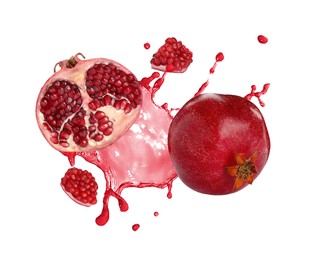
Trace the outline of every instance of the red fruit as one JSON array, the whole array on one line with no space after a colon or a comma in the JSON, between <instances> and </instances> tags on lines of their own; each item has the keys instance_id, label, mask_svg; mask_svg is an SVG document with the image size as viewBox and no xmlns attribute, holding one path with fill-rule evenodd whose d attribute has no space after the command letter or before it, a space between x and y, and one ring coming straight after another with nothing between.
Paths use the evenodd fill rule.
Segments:
<instances>
[{"instance_id":1,"label":"red fruit","mask_svg":"<svg viewBox=\"0 0 316 260\"><path fill-rule=\"evenodd\" d=\"M235 95L211 94L201 94L193 98L186 103L175 116L170 126L168 140L168 146L172 162L179 177L187 186L198 192L217 195L222 194L228 194L239 190L252 183L262 170L268 159L270 148L270 141L268 131L263 117L258 108L252 103L246 99Z\"/></svg>"},{"instance_id":2,"label":"red fruit","mask_svg":"<svg viewBox=\"0 0 316 260\"><path fill-rule=\"evenodd\" d=\"M95 150L108 146L114 142L128 130L133 123L138 117L141 107L142 100L139 82L131 72L120 64L112 60L101 58L85 60L79 59L80 53L68 59L58 63L61 69L53 74L47 81L42 88L37 99L36 110L37 122L42 133L51 146L62 152L79 152Z\"/></svg>"},{"instance_id":3,"label":"red fruit","mask_svg":"<svg viewBox=\"0 0 316 260\"><path fill-rule=\"evenodd\" d=\"M170 72L182 72L186 71L189 66L192 62L192 57L193 55L191 51L183 45L181 41L177 41L173 36L172 38L167 38L164 45L160 47L151 60L151 65L153 69Z\"/></svg>"},{"instance_id":4,"label":"red fruit","mask_svg":"<svg viewBox=\"0 0 316 260\"><path fill-rule=\"evenodd\" d=\"M64 177L61 180L61 186L68 196L80 205L89 206L93 205L97 203L97 192L98 186L94 178L91 173L85 170L82 170L74 167L67 170Z\"/></svg>"}]
</instances>

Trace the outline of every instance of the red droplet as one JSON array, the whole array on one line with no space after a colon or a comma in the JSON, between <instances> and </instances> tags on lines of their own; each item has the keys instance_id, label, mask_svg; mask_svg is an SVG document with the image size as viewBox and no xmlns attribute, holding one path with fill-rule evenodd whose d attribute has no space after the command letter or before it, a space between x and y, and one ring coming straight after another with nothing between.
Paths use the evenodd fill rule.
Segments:
<instances>
[{"instance_id":1,"label":"red droplet","mask_svg":"<svg viewBox=\"0 0 316 260\"><path fill-rule=\"evenodd\" d=\"M216 61L219 62L223 61L224 59L224 54L221 52L219 52L216 56Z\"/></svg>"},{"instance_id":2,"label":"red droplet","mask_svg":"<svg viewBox=\"0 0 316 260\"><path fill-rule=\"evenodd\" d=\"M146 42L144 45L145 50L146 49L149 49L151 47L150 43Z\"/></svg>"},{"instance_id":3,"label":"red droplet","mask_svg":"<svg viewBox=\"0 0 316 260\"><path fill-rule=\"evenodd\" d=\"M140 225L138 224L134 224L132 227L133 231L137 231L139 229Z\"/></svg>"},{"instance_id":4,"label":"red droplet","mask_svg":"<svg viewBox=\"0 0 316 260\"><path fill-rule=\"evenodd\" d=\"M262 35L259 35L258 38L259 43L264 44L266 44L268 42L268 38Z\"/></svg>"},{"instance_id":5,"label":"red droplet","mask_svg":"<svg viewBox=\"0 0 316 260\"><path fill-rule=\"evenodd\" d=\"M157 217L159 214L159 212L155 211L154 213L154 217L155 215Z\"/></svg>"}]
</instances>

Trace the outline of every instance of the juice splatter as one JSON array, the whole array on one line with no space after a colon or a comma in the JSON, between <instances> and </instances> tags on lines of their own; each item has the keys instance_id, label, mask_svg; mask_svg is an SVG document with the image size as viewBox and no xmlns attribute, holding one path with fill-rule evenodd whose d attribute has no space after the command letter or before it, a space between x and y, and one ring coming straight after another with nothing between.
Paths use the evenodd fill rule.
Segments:
<instances>
[{"instance_id":1,"label":"juice splatter","mask_svg":"<svg viewBox=\"0 0 316 260\"><path fill-rule=\"evenodd\" d=\"M78 154L87 161L99 167L104 173L106 181L106 190L104 195L102 212L96 221L98 225L105 225L109 218L109 211L108 206L110 197L115 197L118 201L121 212L128 210L128 204L121 196L122 190L128 187L152 187L163 188L168 187L168 192L167 196L171 197L171 189L173 180L177 177L169 156L167 144L168 129L172 118L166 110L152 102L152 94L146 88L142 88L143 100L143 106L139 117L125 135L109 147L93 152L89 152Z\"/></svg>"}]
</instances>

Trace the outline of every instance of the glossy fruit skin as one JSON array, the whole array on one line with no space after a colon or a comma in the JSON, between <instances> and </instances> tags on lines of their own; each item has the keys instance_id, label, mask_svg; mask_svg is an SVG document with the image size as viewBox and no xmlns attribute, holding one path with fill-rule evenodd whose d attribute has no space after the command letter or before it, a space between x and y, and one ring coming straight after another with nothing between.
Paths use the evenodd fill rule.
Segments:
<instances>
[{"instance_id":1,"label":"glossy fruit skin","mask_svg":"<svg viewBox=\"0 0 316 260\"><path fill-rule=\"evenodd\" d=\"M236 154L240 154L249 159L253 153L257 152L257 157L254 164L257 171L253 176L253 180L260 174L268 159L270 151L270 139L264 118L258 108L251 102L241 97L233 95L213 94L207 93L196 96L187 102L179 111L174 118L169 128L168 141L168 147L172 162L178 175L182 182L195 191L202 193L216 195L230 194L243 188L249 184L245 181L238 190L234 190L234 186L235 178L230 175L225 167L236 165Z\"/></svg>"}]
</instances>

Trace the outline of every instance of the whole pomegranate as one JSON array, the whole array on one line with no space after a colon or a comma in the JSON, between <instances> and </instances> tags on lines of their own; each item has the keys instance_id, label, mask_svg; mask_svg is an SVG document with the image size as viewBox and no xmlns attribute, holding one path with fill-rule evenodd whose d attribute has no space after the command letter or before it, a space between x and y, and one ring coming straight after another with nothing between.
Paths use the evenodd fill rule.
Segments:
<instances>
[{"instance_id":1,"label":"whole pomegranate","mask_svg":"<svg viewBox=\"0 0 316 260\"><path fill-rule=\"evenodd\" d=\"M169 129L168 142L168 147L172 162L179 177L186 185L194 190L202 193L215 195L228 194L239 190L252 183L262 170L268 160L270 148L270 141L268 131L263 116L256 106L245 98L233 95L215 94L206 93L198 95L191 99L181 108L172 121Z\"/></svg>"},{"instance_id":2,"label":"whole pomegranate","mask_svg":"<svg viewBox=\"0 0 316 260\"><path fill-rule=\"evenodd\" d=\"M56 149L64 153L69 152L84 152L99 149L108 146L114 142L127 131L137 118L141 109L142 99L139 82L135 76L126 68L117 62L112 60L101 58L83 60L80 53L68 59L57 63L61 69L56 72L46 81L39 94L36 105L36 116L39 127L43 135L50 145Z\"/></svg>"}]
</instances>

